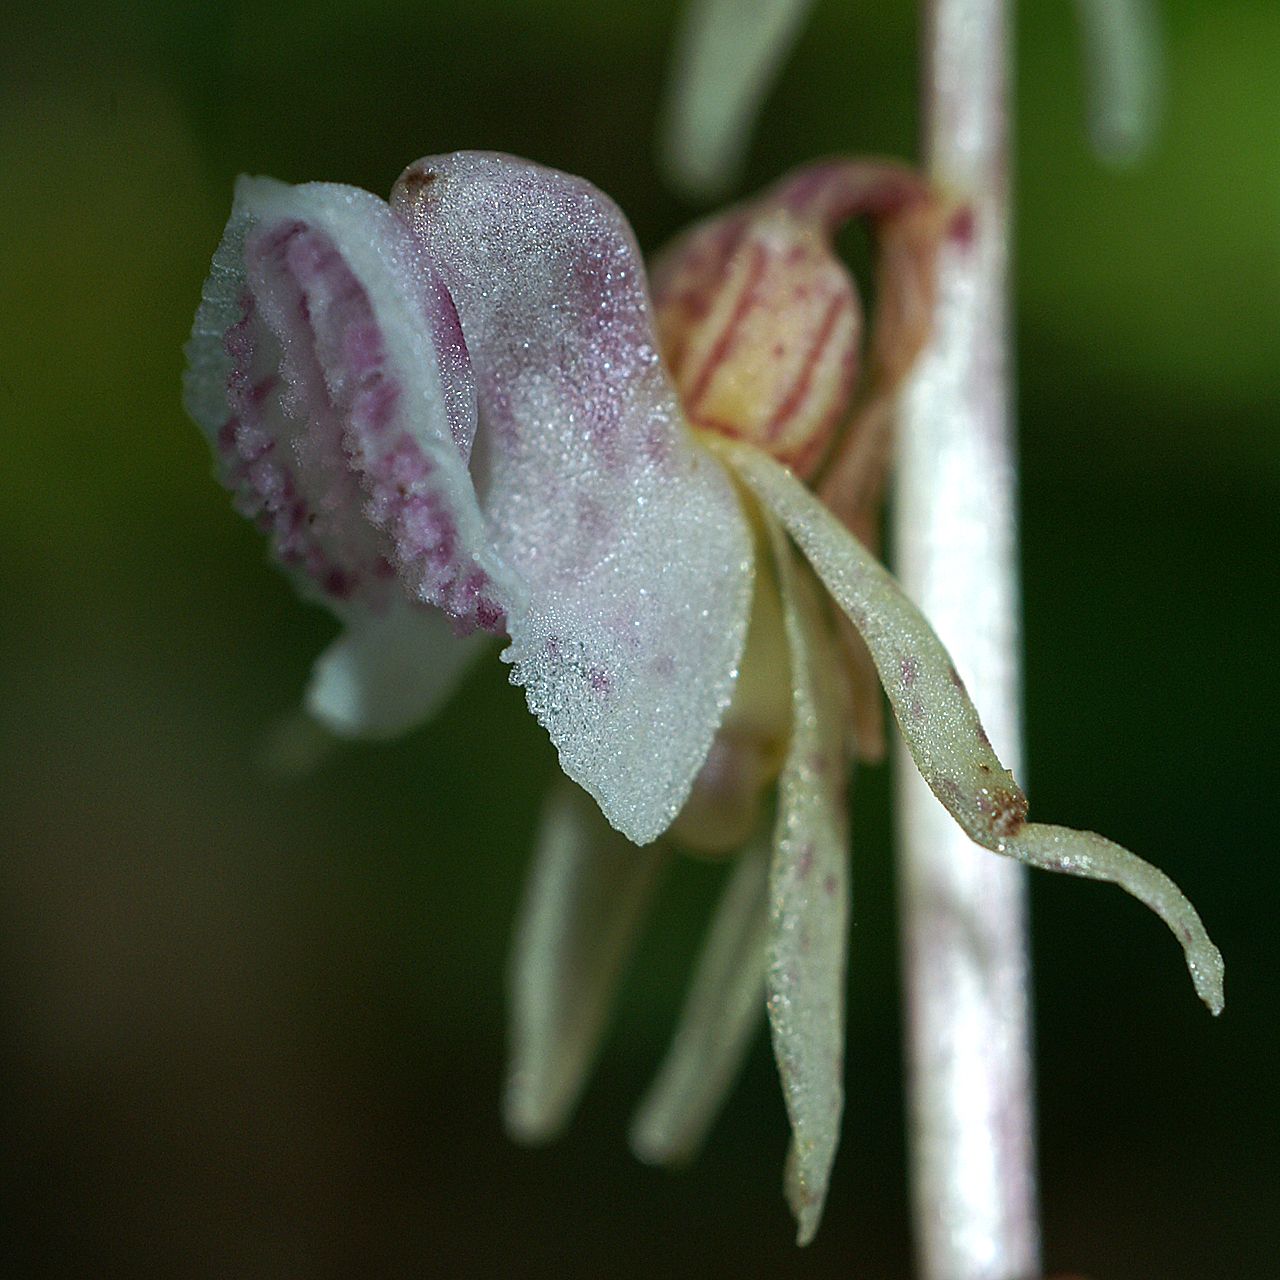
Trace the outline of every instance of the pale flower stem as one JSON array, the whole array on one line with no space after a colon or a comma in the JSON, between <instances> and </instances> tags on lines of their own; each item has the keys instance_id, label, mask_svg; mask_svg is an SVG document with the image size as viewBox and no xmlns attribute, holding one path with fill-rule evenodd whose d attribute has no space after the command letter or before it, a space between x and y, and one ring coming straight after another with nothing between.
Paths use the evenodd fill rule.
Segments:
<instances>
[{"instance_id":1,"label":"pale flower stem","mask_svg":"<svg viewBox=\"0 0 1280 1280\"><path fill-rule=\"evenodd\" d=\"M1008 318L1008 107L1009 17L1005 0L928 0L924 82L924 146L929 173L962 208L941 251L935 334L903 401L894 519L898 577L948 647L1002 759L1022 778L1014 459L1012 455ZM951 820L900 750L898 778L911 1179L919 1273L924 1280L1030 1280L1040 1274L1034 1155L1024 867L974 846Z\"/></svg>"}]
</instances>

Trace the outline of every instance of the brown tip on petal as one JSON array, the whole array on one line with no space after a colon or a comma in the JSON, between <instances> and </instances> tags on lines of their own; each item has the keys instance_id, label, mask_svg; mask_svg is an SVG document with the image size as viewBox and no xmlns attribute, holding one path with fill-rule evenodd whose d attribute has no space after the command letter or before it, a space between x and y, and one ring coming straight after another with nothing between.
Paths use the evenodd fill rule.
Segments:
<instances>
[{"instance_id":1,"label":"brown tip on petal","mask_svg":"<svg viewBox=\"0 0 1280 1280\"><path fill-rule=\"evenodd\" d=\"M1160 916L1180 941L1198 995L1215 1014L1223 1008L1223 961L1194 908L1171 879L1127 850L1095 833L1025 822L1025 799L996 757L942 643L890 576L797 479L761 453L722 441L716 445L794 539L827 589L867 642L911 754L924 780L966 833L982 846L1040 868L1116 883Z\"/></svg>"}]
</instances>

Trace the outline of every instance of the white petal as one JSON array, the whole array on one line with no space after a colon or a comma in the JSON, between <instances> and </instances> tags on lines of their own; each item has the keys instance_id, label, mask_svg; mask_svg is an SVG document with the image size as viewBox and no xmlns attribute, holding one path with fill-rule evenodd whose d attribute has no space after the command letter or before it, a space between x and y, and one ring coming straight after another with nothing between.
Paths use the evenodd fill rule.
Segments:
<instances>
[{"instance_id":1,"label":"white petal","mask_svg":"<svg viewBox=\"0 0 1280 1280\"><path fill-rule=\"evenodd\" d=\"M767 836L759 837L738 855L709 929L671 1047L632 1125L631 1145L638 1158L650 1163L674 1164L695 1156L740 1068L765 1011L766 937L769 919L767 888L771 841Z\"/></svg>"},{"instance_id":2,"label":"white petal","mask_svg":"<svg viewBox=\"0 0 1280 1280\"><path fill-rule=\"evenodd\" d=\"M400 601L382 615L352 610L344 631L316 661L304 702L310 714L338 736L377 739L393 737L431 718L451 696L475 658L485 647L484 632L457 637L454 623L435 608Z\"/></svg>"},{"instance_id":3,"label":"white petal","mask_svg":"<svg viewBox=\"0 0 1280 1280\"><path fill-rule=\"evenodd\" d=\"M791 657L794 718L791 743L778 787L778 814L769 884L771 910L768 981L768 1007L774 1046L793 1136L786 1169L786 1193L798 1223L798 1243L808 1244L820 1221L839 1137L843 1100L844 1040L844 998L848 928L848 838L843 706L834 641L808 579L793 561L793 551L775 520L766 516L775 555Z\"/></svg>"},{"instance_id":4,"label":"white petal","mask_svg":"<svg viewBox=\"0 0 1280 1280\"><path fill-rule=\"evenodd\" d=\"M679 39L664 134L663 155L675 181L696 196L716 195L728 187L741 163L758 110L810 7L811 0L689 0Z\"/></svg>"},{"instance_id":5,"label":"white petal","mask_svg":"<svg viewBox=\"0 0 1280 1280\"><path fill-rule=\"evenodd\" d=\"M629 227L616 206L588 183L514 158L480 152L419 160L397 183L392 204L416 229L454 300L475 374L481 424L472 466L495 550L525 584L527 608L508 612L513 676L556 744L564 771L596 798L610 822L639 844L664 831L686 798L730 698L746 634L753 571L750 533L732 485L719 463L693 442L656 349L643 265Z\"/></svg>"},{"instance_id":6,"label":"white petal","mask_svg":"<svg viewBox=\"0 0 1280 1280\"><path fill-rule=\"evenodd\" d=\"M511 1134L528 1142L549 1139L560 1130L577 1099L604 1027L617 984L667 856L661 847L634 848L605 822L591 800L577 787L562 779L548 797L517 931L510 973L511 1054L504 1113Z\"/></svg>"},{"instance_id":7,"label":"white petal","mask_svg":"<svg viewBox=\"0 0 1280 1280\"><path fill-rule=\"evenodd\" d=\"M1131 853L1095 834L1025 823L1026 798L996 756L961 681L939 639L889 574L793 475L757 451L727 441L717 445L743 479L776 515L867 644L907 745L923 778L966 833L980 845L1037 866L1115 882L1161 916L1181 943L1196 991L1212 1012L1219 1012L1223 1004L1222 959L1193 907L1167 876Z\"/></svg>"}]
</instances>

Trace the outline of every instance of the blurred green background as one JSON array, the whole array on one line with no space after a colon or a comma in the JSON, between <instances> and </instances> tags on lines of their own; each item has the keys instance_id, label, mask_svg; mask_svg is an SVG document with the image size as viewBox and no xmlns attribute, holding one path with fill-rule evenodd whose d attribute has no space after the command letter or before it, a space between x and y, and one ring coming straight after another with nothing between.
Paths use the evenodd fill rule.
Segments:
<instances>
[{"instance_id":1,"label":"blurred green background","mask_svg":"<svg viewBox=\"0 0 1280 1280\"><path fill-rule=\"evenodd\" d=\"M342 750L294 782L261 767L333 623L296 601L211 476L206 447L179 407L180 352L238 171L352 182L383 193L410 159L463 146L510 150L587 176L618 199L651 249L696 212L662 187L652 147L675 4L284 0L55 2L0 19L0 667L6 680L0 722L0 919L5 1275L256 1277L908 1275L889 789L882 769L858 781L846 1129L823 1232L800 1254L780 1194L785 1119L763 1037L699 1164L676 1176L645 1170L625 1153L625 1124L668 1036L718 872L689 863L668 884L584 1106L568 1137L543 1152L512 1148L499 1126L504 952L551 751L496 661L482 666L441 721L396 745ZM1108 1280L1272 1275L1277 1222L1275 740L1280 391L1280 11L1272 0L1166 2L1167 115L1145 165L1122 173L1098 165L1085 143L1078 48L1067 3L1020 6L1017 291L1030 772L1037 815L1106 832L1156 861L1189 891L1227 956L1229 1006L1216 1024L1197 1003L1164 927L1116 890L1039 875L1032 883L1047 1266ZM913 152L916 129L914 7L894 0L822 0L763 115L746 187L820 152Z\"/></svg>"}]
</instances>

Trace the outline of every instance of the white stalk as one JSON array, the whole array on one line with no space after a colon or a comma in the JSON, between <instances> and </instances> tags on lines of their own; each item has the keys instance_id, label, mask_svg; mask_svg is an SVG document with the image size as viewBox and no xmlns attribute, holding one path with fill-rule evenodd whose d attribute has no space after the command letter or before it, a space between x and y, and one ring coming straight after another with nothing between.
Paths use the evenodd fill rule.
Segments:
<instances>
[{"instance_id":1,"label":"white stalk","mask_svg":"<svg viewBox=\"0 0 1280 1280\"><path fill-rule=\"evenodd\" d=\"M1009 18L1004 0L926 0L924 143L928 170L950 196L972 211L955 224L941 252L935 333L903 401L894 515L898 577L947 645L1002 759L1022 780L1017 563L1007 295L1009 246L1007 73L1010 55ZM924 1280L1027 1280L1040 1274L1034 1154L1024 867L974 846L944 811L901 749L898 772L900 884L906 1001L911 1177L919 1271Z\"/></svg>"}]
</instances>

